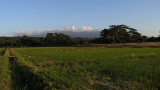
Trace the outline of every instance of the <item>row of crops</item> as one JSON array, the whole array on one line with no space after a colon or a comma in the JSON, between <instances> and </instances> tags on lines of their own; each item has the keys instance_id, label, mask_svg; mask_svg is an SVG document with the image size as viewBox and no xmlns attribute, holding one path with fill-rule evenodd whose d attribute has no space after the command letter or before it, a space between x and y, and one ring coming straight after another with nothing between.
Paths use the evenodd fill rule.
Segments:
<instances>
[{"instance_id":1,"label":"row of crops","mask_svg":"<svg viewBox=\"0 0 160 90\"><path fill-rule=\"evenodd\" d=\"M11 88L17 90L29 89L30 90L51 90L57 89L72 90L70 89L77 90L103 90L114 89L118 90L120 89L143 90L159 90L160 88L160 48L117 48L95 47L35 47L33 48L23 48L1 49L1 56L0 60L1 65L0 70L6 75L0 75L0 76L5 77L5 83L1 84L0 88ZM11 56L15 56L14 61L12 61L7 57L7 53ZM0 83L4 82L0 78Z\"/></svg>"}]
</instances>

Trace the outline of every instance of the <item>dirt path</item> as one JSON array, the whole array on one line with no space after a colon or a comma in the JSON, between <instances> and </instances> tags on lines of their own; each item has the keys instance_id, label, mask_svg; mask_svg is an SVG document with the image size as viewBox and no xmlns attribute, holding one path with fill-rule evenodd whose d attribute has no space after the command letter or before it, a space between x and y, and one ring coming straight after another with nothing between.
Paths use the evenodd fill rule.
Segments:
<instances>
[{"instance_id":1,"label":"dirt path","mask_svg":"<svg viewBox=\"0 0 160 90\"><path fill-rule=\"evenodd\" d=\"M23 75L20 74L22 74L20 70L15 61L16 57L12 55L11 51L9 49L10 54L9 58L8 56L10 64L9 65L11 73L11 86L13 90L23 90L21 89L26 90L27 87L25 78L21 76Z\"/></svg>"},{"instance_id":2,"label":"dirt path","mask_svg":"<svg viewBox=\"0 0 160 90\"><path fill-rule=\"evenodd\" d=\"M9 48L10 56L8 57L9 59L10 65L9 65L11 73L11 82L12 90L43 90L43 86L39 83L41 83L41 78L39 78L36 74L35 75L33 71L35 71L35 68L23 65L23 64L17 61L19 60L18 57L14 56L10 49Z\"/></svg>"}]
</instances>

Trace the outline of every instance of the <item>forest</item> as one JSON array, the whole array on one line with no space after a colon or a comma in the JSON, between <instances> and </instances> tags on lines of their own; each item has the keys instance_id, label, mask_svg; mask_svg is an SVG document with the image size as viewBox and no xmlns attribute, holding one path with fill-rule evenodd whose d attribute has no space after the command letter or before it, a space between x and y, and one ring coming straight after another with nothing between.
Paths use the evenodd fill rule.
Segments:
<instances>
[{"instance_id":1,"label":"forest","mask_svg":"<svg viewBox=\"0 0 160 90\"><path fill-rule=\"evenodd\" d=\"M66 35L62 33L47 33L46 37L30 37L26 35L13 37L0 37L0 47L8 47L6 46L15 47L31 47L54 46L74 46L81 45L98 44L112 44L127 43L144 42L158 42L160 41L160 37L149 37L145 36L138 32L139 31L135 29L125 25L110 25L108 29L106 29L106 28L100 31L100 36L102 37L96 38L84 38L82 37L72 38L68 35Z\"/></svg>"}]
</instances>

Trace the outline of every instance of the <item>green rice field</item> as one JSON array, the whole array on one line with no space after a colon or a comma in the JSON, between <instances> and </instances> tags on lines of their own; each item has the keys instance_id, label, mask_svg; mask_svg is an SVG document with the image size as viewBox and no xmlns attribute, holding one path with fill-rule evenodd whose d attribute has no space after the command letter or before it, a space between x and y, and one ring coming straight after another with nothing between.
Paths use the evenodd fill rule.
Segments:
<instances>
[{"instance_id":1,"label":"green rice field","mask_svg":"<svg viewBox=\"0 0 160 90\"><path fill-rule=\"evenodd\" d=\"M15 56L14 61L9 60L10 62L9 69L11 73L11 77L10 79L12 82L7 86L15 90L27 90L25 89L34 90L54 90L58 89L67 90L159 90L160 88L160 48L146 48L148 47L140 48L118 48L96 47L32 47L28 48L12 48L8 50L10 52L10 56ZM1 56L4 57L2 52Z\"/></svg>"}]
</instances>

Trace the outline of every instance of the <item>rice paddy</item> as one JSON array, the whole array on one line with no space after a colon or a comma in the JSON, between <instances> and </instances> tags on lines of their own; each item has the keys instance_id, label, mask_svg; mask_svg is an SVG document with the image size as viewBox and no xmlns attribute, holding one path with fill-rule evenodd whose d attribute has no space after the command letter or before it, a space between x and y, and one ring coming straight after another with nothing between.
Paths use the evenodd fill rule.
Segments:
<instances>
[{"instance_id":1,"label":"rice paddy","mask_svg":"<svg viewBox=\"0 0 160 90\"><path fill-rule=\"evenodd\" d=\"M16 57L12 66L19 76L14 78L24 83L20 86L15 84L11 86L21 89L29 88L27 89L42 90L62 89L67 90L124 90L159 90L160 88L160 48L146 48L148 47L140 48L109 48L102 46L97 47L41 47L19 48L11 48L10 53Z\"/></svg>"}]
</instances>

